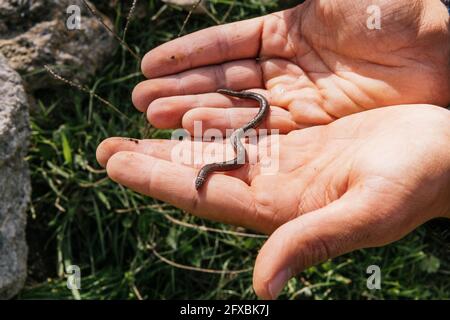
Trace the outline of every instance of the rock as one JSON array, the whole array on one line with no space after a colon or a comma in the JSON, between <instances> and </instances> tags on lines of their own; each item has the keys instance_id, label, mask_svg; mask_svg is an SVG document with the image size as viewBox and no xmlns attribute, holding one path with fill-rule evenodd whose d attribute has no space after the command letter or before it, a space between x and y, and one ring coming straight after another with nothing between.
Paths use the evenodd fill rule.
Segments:
<instances>
[{"instance_id":1,"label":"rock","mask_svg":"<svg viewBox=\"0 0 450 320\"><path fill-rule=\"evenodd\" d=\"M42 88L46 88L62 83L57 81L42 68L46 65L64 77L80 82L84 82L98 70L107 60L116 47L117 43L113 36L88 10L81 0L35 0L31 1L17 0L0 0L0 51L9 61L9 65L23 76L27 88L31 91ZM67 8L71 5L76 5L80 10L80 29L69 30L66 23L74 12L67 13ZM112 29L111 20L99 13L105 23ZM89 5L97 11L90 2Z\"/></svg>"},{"instance_id":2,"label":"rock","mask_svg":"<svg viewBox=\"0 0 450 320\"><path fill-rule=\"evenodd\" d=\"M31 188L28 167L24 159L27 149L29 135L27 98L19 74L9 67L7 59L0 54L0 189L0 299L8 299L15 295L23 286L26 276L27 248L25 236L26 212L30 197Z\"/></svg>"}]
</instances>

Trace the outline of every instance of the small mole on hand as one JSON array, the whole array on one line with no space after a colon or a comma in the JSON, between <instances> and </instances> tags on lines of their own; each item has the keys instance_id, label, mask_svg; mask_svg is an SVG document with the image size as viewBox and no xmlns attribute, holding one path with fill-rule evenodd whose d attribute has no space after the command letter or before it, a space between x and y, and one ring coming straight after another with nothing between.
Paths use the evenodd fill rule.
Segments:
<instances>
[{"instance_id":1,"label":"small mole on hand","mask_svg":"<svg viewBox=\"0 0 450 320\"><path fill-rule=\"evenodd\" d=\"M139 140L138 139L128 138L125 140L130 141L136 143L134 144L139 144Z\"/></svg>"},{"instance_id":2,"label":"small mole on hand","mask_svg":"<svg viewBox=\"0 0 450 320\"><path fill-rule=\"evenodd\" d=\"M171 60L175 60L176 57L174 55L170 57Z\"/></svg>"}]
</instances>

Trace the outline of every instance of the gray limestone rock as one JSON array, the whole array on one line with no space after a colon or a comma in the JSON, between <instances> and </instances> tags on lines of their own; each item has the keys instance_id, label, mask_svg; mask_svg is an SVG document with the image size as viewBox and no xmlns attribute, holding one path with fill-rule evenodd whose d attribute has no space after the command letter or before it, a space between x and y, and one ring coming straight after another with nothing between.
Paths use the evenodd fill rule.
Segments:
<instances>
[{"instance_id":1,"label":"gray limestone rock","mask_svg":"<svg viewBox=\"0 0 450 320\"><path fill-rule=\"evenodd\" d=\"M81 0L0 0L0 51L8 60L10 66L21 74L28 90L32 90L49 87L61 83L55 80L42 68L47 64L53 70L65 77L79 82L83 82L97 71L107 60L116 47L117 43L113 36L88 10ZM79 12L80 21L79 29L73 27L73 16ZM112 28L112 23L108 18L98 13L106 24ZM72 5L78 6L74 11L68 7ZM98 12L90 2L90 6Z\"/></svg>"},{"instance_id":2,"label":"gray limestone rock","mask_svg":"<svg viewBox=\"0 0 450 320\"><path fill-rule=\"evenodd\" d=\"M0 53L0 299L8 299L15 295L23 286L26 276L27 247L25 236L26 212L30 197L30 178L27 164L24 159L27 149L29 135L27 98L19 74L9 67L7 60Z\"/></svg>"}]
</instances>

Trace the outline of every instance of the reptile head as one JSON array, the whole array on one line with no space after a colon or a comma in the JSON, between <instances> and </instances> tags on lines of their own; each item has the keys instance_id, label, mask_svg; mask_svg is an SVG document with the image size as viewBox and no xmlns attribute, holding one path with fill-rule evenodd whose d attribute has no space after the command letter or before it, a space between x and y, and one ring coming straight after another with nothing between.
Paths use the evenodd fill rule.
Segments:
<instances>
[{"instance_id":1,"label":"reptile head","mask_svg":"<svg viewBox=\"0 0 450 320\"><path fill-rule=\"evenodd\" d=\"M201 177L197 177L197 179L195 181L195 186L196 190L198 190L202 187L206 180L205 178Z\"/></svg>"}]
</instances>

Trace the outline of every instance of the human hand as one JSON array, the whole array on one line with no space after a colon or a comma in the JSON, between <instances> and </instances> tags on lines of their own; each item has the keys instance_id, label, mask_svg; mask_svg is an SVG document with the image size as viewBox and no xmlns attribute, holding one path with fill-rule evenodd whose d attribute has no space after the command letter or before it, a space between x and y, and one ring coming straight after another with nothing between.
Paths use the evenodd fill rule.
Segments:
<instances>
[{"instance_id":1,"label":"human hand","mask_svg":"<svg viewBox=\"0 0 450 320\"><path fill-rule=\"evenodd\" d=\"M212 175L198 194L193 184L199 169L172 161L173 148L184 149L189 155L194 143L165 140L143 140L138 143L121 138L106 139L97 149L97 160L105 167L111 179L141 193L172 204L200 217L251 228L271 235L258 255L253 277L255 292L262 298L275 298L288 279L308 267L336 256L361 248L385 245L399 239L429 219L450 215L450 112L442 108L423 105L409 105L373 110L345 117L325 126L317 126L278 136L278 141L269 146L272 152L259 152L258 160L230 173ZM279 162L279 170L271 175L262 174L262 166L269 160ZM268 146L261 140L262 149ZM212 145L204 142L203 147Z\"/></svg>"},{"instance_id":2,"label":"human hand","mask_svg":"<svg viewBox=\"0 0 450 320\"><path fill-rule=\"evenodd\" d=\"M171 41L147 53L142 62L142 69L145 76L151 79L138 84L133 93L133 102L139 110L147 113L149 121L157 128L185 128L192 132L194 121L203 121L204 129L213 128L223 129L240 127L254 117L257 111L256 106L248 102L228 98L214 92L219 88L238 90L248 89L265 94L272 105L271 114L266 123L266 127L279 129L283 133L312 125L325 124L347 115L383 106L413 103L426 103L445 106L450 103L450 40L449 18L445 6L438 0L382 0L372 1L310 0L295 8L258 18L211 28ZM369 30L366 25L370 16L366 8L375 4L381 8L381 30Z\"/></svg>"}]
</instances>

